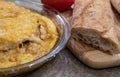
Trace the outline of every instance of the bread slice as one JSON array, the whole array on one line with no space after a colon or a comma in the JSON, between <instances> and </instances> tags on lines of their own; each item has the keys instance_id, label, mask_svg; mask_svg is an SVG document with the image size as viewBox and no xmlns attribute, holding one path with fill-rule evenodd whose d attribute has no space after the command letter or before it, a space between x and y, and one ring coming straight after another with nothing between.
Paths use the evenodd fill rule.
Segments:
<instances>
[{"instance_id":1,"label":"bread slice","mask_svg":"<svg viewBox=\"0 0 120 77\"><path fill-rule=\"evenodd\" d=\"M76 39L77 41L82 40L84 43L89 44L96 48L101 50L107 53L114 54L120 53L120 45L119 45L117 36L115 32L115 25L116 25L114 21L114 15L112 9L111 10L110 0L76 0L73 12L72 27L72 37Z\"/></svg>"}]
</instances>

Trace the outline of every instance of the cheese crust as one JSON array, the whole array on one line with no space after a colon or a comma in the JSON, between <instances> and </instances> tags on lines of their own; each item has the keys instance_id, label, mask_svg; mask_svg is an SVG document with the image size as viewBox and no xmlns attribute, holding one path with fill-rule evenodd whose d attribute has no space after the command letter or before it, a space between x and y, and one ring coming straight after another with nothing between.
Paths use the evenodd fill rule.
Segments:
<instances>
[{"instance_id":1,"label":"cheese crust","mask_svg":"<svg viewBox=\"0 0 120 77\"><path fill-rule=\"evenodd\" d=\"M14 66L26 63L32 61L41 57L48 53L54 46L56 43L58 37L58 33L56 27L56 26L50 18L43 16L39 14L28 9L26 9L22 7L18 6L13 3L10 2L0 1L0 68L5 68Z\"/></svg>"}]
</instances>

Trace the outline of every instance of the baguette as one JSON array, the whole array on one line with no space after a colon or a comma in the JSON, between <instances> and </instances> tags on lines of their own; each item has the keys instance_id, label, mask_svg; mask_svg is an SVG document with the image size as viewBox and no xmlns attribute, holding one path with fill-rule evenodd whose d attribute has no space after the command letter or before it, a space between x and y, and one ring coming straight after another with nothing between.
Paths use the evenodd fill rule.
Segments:
<instances>
[{"instance_id":1,"label":"baguette","mask_svg":"<svg viewBox=\"0 0 120 77\"><path fill-rule=\"evenodd\" d=\"M112 9L111 10L110 0L76 0L75 2L74 11L73 9L72 26L72 38L73 38L78 41L81 40L85 43L90 45L97 49L98 49L105 52L106 53L112 54L116 54L120 53L120 45L119 45L117 36L115 32L115 25L116 25L114 21L114 15Z\"/></svg>"}]
</instances>

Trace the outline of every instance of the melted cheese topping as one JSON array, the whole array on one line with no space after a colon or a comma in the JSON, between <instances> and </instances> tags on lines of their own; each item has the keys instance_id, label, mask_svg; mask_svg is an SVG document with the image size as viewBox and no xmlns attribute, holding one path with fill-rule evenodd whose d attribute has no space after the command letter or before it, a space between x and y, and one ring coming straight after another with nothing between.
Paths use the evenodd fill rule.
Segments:
<instances>
[{"instance_id":1,"label":"melted cheese topping","mask_svg":"<svg viewBox=\"0 0 120 77\"><path fill-rule=\"evenodd\" d=\"M58 33L55 25L52 20L48 18L37 13L24 8L19 6L16 6L14 3L1 1L0 4L0 51L0 68L5 68L15 66L29 62L37 59L45 55L53 48L56 43L58 37ZM25 40L32 41L27 44L23 44L24 41L27 41ZM1 51L5 49L6 51ZM20 44L22 44L21 46L20 48Z\"/></svg>"},{"instance_id":2,"label":"melted cheese topping","mask_svg":"<svg viewBox=\"0 0 120 77\"><path fill-rule=\"evenodd\" d=\"M32 35L33 34L34 34L37 29L37 18L33 16L35 15L31 13L33 12L30 12L30 10L25 9L22 7L16 6L15 4L8 2L0 2L0 50L8 49L6 48L13 44L17 44L16 45L31 37ZM6 46L7 42L9 44L11 44Z\"/></svg>"}]
</instances>

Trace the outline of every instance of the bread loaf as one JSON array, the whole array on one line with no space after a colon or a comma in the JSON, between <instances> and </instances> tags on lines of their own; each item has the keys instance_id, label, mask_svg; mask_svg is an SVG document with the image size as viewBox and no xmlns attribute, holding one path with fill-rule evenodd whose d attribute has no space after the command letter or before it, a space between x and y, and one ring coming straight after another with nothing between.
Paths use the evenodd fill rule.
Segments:
<instances>
[{"instance_id":1,"label":"bread loaf","mask_svg":"<svg viewBox=\"0 0 120 77\"><path fill-rule=\"evenodd\" d=\"M120 44L119 46L117 35L116 35L114 27L115 27L114 16L113 12L111 8L110 0L76 0L73 12L72 23L72 38L73 38L79 42L79 40L81 40L85 43L90 45L97 49L101 50L107 53L114 54L116 54L120 52Z\"/></svg>"}]
</instances>

